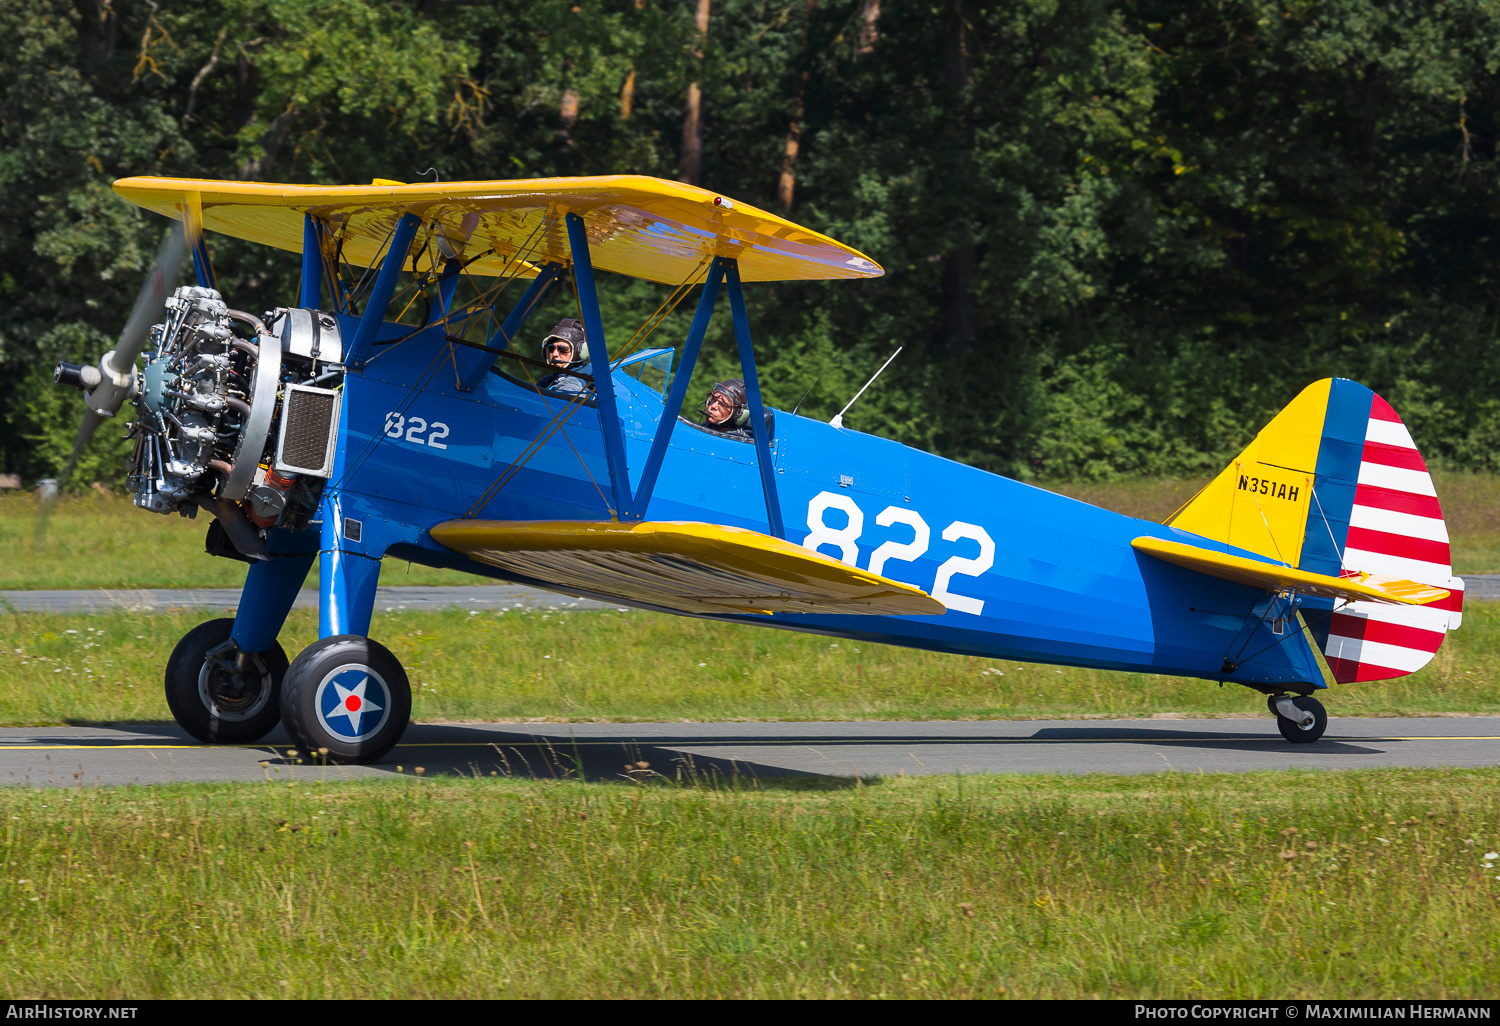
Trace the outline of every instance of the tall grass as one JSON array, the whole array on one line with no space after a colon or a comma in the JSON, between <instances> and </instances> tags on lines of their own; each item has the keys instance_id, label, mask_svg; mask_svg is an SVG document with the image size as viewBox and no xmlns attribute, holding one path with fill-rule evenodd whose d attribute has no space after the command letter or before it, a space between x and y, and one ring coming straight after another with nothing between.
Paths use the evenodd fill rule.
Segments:
<instances>
[{"instance_id":1,"label":"tall grass","mask_svg":"<svg viewBox=\"0 0 1500 1026\"><path fill-rule=\"evenodd\" d=\"M1072 778L978 777L730 787L399 779L382 783L323 785L301 768L295 784L104 789L0 789L0 977L10 998L72 997L1204 997L1492 997L1500 926L1500 774L1492 770Z\"/></svg>"},{"instance_id":2,"label":"tall grass","mask_svg":"<svg viewBox=\"0 0 1500 1026\"><path fill-rule=\"evenodd\" d=\"M1267 715L1263 699L1244 688L1191 679L1058 667L926 652L641 612L555 611L467 612L462 611L377 613L370 634L390 647L408 670L414 690L413 717L423 722L542 719L619 721L1014 718L1056 716ZM161 687L163 666L178 638L208 614L119 612L100 615L0 614L0 724L170 720ZM1333 716L1500 712L1500 603L1471 603L1462 629L1450 635L1434 661L1419 673L1391 681L1332 686L1323 698ZM317 636L314 613L295 610L280 640L293 655Z\"/></svg>"}]
</instances>

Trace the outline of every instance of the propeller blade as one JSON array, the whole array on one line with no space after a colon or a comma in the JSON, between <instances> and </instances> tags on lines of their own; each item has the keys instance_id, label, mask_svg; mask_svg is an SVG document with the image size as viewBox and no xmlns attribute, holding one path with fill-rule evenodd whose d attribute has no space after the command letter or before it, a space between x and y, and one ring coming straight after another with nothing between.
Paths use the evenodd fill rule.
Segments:
<instances>
[{"instance_id":1,"label":"propeller blade","mask_svg":"<svg viewBox=\"0 0 1500 1026\"><path fill-rule=\"evenodd\" d=\"M98 428L107 419L92 410L86 410L70 455L53 489L42 494L39 502L33 535L33 543L42 541L45 537L52 509L73 475L79 456Z\"/></svg>"},{"instance_id":2,"label":"propeller blade","mask_svg":"<svg viewBox=\"0 0 1500 1026\"><path fill-rule=\"evenodd\" d=\"M144 346L151 326L160 315L168 291L176 279L178 271L188 252L184 234L180 226L174 224L167 233L158 251L157 258L136 298L133 308L115 348L100 363L105 377L89 396L89 408L104 416L111 416L121 408L133 384L135 362Z\"/></svg>"},{"instance_id":3,"label":"propeller blade","mask_svg":"<svg viewBox=\"0 0 1500 1026\"><path fill-rule=\"evenodd\" d=\"M86 410L77 435L72 451L58 480L58 491L66 487L74 471L79 456L105 418L91 410Z\"/></svg>"},{"instance_id":4,"label":"propeller blade","mask_svg":"<svg viewBox=\"0 0 1500 1026\"><path fill-rule=\"evenodd\" d=\"M173 286L188 249L182 225L174 223L168 230L159 248L154 262L136 298L129 317L114 349L107 353L100 362L101 381L86 395L87 406L71 453L58 479L57 490L59 494L67 487L81 453L101 424L120 410L134 386L135 364L148 337L150 327L160 315L169 289ZM45 533L47 518L53 500L44 498L38 510L35 535L38 539Z\"/></svg>"}]
</instances>

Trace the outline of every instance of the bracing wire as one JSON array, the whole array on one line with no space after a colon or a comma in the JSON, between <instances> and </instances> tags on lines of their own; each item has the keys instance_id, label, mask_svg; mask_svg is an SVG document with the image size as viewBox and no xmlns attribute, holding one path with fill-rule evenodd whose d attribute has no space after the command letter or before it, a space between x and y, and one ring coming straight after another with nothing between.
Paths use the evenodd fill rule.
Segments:
<instances>
[{"instance_id":1,"label":"bracing wire","mask_svg":"<svg viewBox=\"0 0 1500 1026\"><path fill-rule=\"evenodd\" d=\"M1337 542L1322 506L1315 487L1309 487L1314 500L1318 507L1319 515L1329 536L1335 552L1339 558L1341 569L1344 561L1344 555Z\"/></svg>"},{"instance_id":2,"label":"bracing wire","mask_svg":"<svg viewBox=\"0 0 1500 1026\"><path fill-rule=\"evenodd\" d=\"M706 275L711 260L701 264L690 270L687 276L670 292L668 296L625 343L621 351L611 362L617 363L644 347L650 336L673 313L693 287L700 284L701 276Z\"/></svg>"},{"instance_id":3,"label":"bracing wire","mask_svg":"<svg viewBox=\"0 0 1500 1026\"><path fill-rule=\"evenodd\" d=\"M1292 638L1305 633L1311 637L1311 625L1304 621L1300 630L1286 633L1283 637L1248 656L1236 656L1235 661L1239 663L1251 660L1268 651L1283 644ZM1338 607L1324 613L1330 620L1333 613L1338 612ZM1243 648L1248 646L1249 638L1241 649L1243 653Z\"/></svg>"},{"instance_id":4,"label":"bracing wire","mask_svg":"<svg viewBox=\"0 0 1500 1026\"><path fill-rule=\"evenodd\" d=\"M548 426L486 490L465 515L464 519L473 519L503 489L554 434L560 433L574 453L586 475L599 494L603 504L613 512L613 508L563 426L584 403L574 401L559 409ZM614 363L631 353L631 343L639 339L641 343L672 313L697 282L693 280L709 265L705 264L691 271L627 341L621 356L610 362ZM576 308L582 321L581 303L575 276L572 280L572 289ZM535 388L536 384L529 370L523 365L527 378Z\"/></svg>"},{"instance_id":5,"label":"bracing wire","mask_svg":"<svg viewBox=\"0 0 1500 1026\"><path fill-rule=\"evenodd\" d=\"M559 408L549 425L542 431L481 495L464 515L463 519L473 519L515 476L577 410L588 407L581 401L572 401ZM596 482L593 482L607 508L609 504Z\"/></svg>"},{"instance_id":6,"label":"bracing wire","mask_svg":"<svg viewBox=\"0 0 1500 1026\"><path fill-rule=\"evenodd\" d=\"M481 289L467 271L468 265L488 254L495 252L493 248L471 258L463 264L461 269L469 279L477 294L474 299L453 308L445 316L434 322L414 328L411 332L401 338L375 344L381 349L370 357L367 364L414 337L438 327L447 328L450 322L467 320L480 310L488 311L493 321L493 307L503 296L515 278L501 278L485 289ZM524 251L518 251L514 259L515 264L525 262L531 255L532 241L541 225L526 239Z\"/></svg>"},{"instance_id":7,"label":"bracing wire","mask_svg":"<svg viewBox=\"0 0 1500 1026\"><path fill-rule=\"evenodd\" d=\"M417 381L407 390L396 410L388 412L386 421L378 432L373 435L353 461L346 460L345 469L336 482L330 482L329 489L334 493L340 491L345 484L354 477L373 454L375 450L387 436L389 419L392 414L404 418L412 404L425 388L448 355L448 348L439 348L426 369L419 375Z\"/></svg>"},{"instance_id":8,"label":"bracing wire","mask_svg":"<svg viewBox=\"0 0 1500 1026\"><path fill-rule=\"evenodd\" d=\"M438 348L433 359L405 395L396 410L390 412L404 418L406 412L452 352L452 345ZM336 494L363 466L373 455L375 450L387 436L386 430L383 426L380 432L372 436L360 453L353 461L346 461L345 469L337 482L330 482L329 489ZM367 361L367 365L384 353L391 351L402 343L430 329L436 325L426 325L386 346ZM526 257L530 256L530 242L547 222L544 218L527 238ZM503 279L494 298L499 298L510 283L510 279ZM469 307L485 298L483 292ZM439 323L446 323L452 316L452 312ZM518 252L516 261L527 259Z\"/></svg>"},{"instance_id":9,"label":"bracing wire","mask_svg":"<svg viewBox=\"0 0 1500 1026\"><path fill-rule=\"evenodd\" d=\"M362 294L367 282L373 285L374 277L383 262L381 258L389 245L400 222L399 217L396 223L382 240L371 261L357 282L353 290L349 291L349 300L352 304ZM345 222L346 231L349 223Z\"/></svg>"},{"instance_id":10,"label":"bracing wire","mask_svg":"<svg viewBox=\"0 0 1500 1026\"><path fill-rule=\"evenodd\" d=\"M464 516L473 519L555 434L561 433L606 508L614 510L563 426L586 403L579 401L564 403L555 412L543 401L553 415L550 423L487 489ZM467 269L472 260L464 263L461 270L476 292L475 298L462 306L452 308L440 320L381 346L381 351L371 356L371 362L413 337L435 327L468 319L484 308L494 320L495 307L516 276L502 278L488 288L481 288ZM692 269L626 342L620 354L610 362L615 364L633 354L675 310L710 265L706 262ZM388 414L402 417L448 357L452 356L452 345L440 349L395 410ZM336 494L366 463L387 434L385 428L373 436L330 488ZM533 258L532 251L557 218L553 212L538 221L511 259L517 266ZM350 307L364 291L394 236L394 226L382 242L373 260L352 289L343 290ZM423 251L432 245L433 229L447 237L440 220L430 224ZM575 276L570 275L575 307L582 321L581 301ZM397 301L423 282L414 282L403 289ZM342 230L336 260L342 256ZM535 388L535 382L529 370L524 371ZM407 310L419 293L414 290Z\"/></svg>"}]
</instances>

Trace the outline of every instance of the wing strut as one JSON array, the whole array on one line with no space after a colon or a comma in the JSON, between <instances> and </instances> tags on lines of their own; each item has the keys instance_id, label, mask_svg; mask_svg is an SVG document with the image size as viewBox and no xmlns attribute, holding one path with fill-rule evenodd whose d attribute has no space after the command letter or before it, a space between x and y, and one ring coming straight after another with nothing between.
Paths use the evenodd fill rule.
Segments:
<instances>
[{"instance_id":1,"label":"wing strut","mask_svg":"<svg viewBox=\"0 0 1500 1026\"><path fill-rule=\"evenodd\" d=\"M304 232L301 280L299 295L299 305L304 308L321 309L321 289L324 270L321 240L320 236L321 228L316 218L309 212L304 219Z\"/></svg>"},{"instance_id":2,"label":"wing strut","mask_svg":"<svg viewBox=\"0 0 1500 1026\"><path fill-rule=\"evenodd\" d=\"M747 315L744 302L737 259L727 262L726 278L740 360L750 407L750 421L757 453L757 459L768 517L769 533L780 540L785 538L775 479L775 469L772 462Z\"/></svg>"},{"instance_id":3,"label":"wing strut","mask_svg":"<svg viewBox=\"0 0 1500 1026\"><path fill-rule=\"evenodd\" d=\"M406 255L422 221L416 215L408 213L402 215L393 232L387 250L353 339L344 354L346 363L351 368L362 369L375 340L404 264Z\"/></svg>"},{"instance_id":4,"label":"wing strut","mask_svg":"<svg viewBox=\"0 0 1500 1026\"><path fill-rule=\"evenodd\" d=\"M446 324L453 299L462 269L462 262L455 257L446 259L441 274L437 279L438 292L437 299L429 311L428 326L439 323Z\"/></svg>"},{"instance_id":5,"label":"wing strut","mask_svg":"<svg viewBox=\"0 0 1500 1026\"><path fill-rule=\"evenodd\" d=\"M217 283L207 249L204 235L201 194L197 192L188 192L183 194L181 206L183 216L184 234L190 248L197 282L200 287L217 289Z\"/></svg>"},{"instance_id":6,"label":"wing strut","mask_svg":"<svg viewBox=\"0 0 1500 1026\"><path fill-rule=\"evenodd\" d=\"M727 290L750 411L750 419L768 519L769 535L781 539L785 537L764 410L737 260L715 256L710 267L679 366L673 378L645 468L639 480L634 502L635 520L646 516L655 485L678 418L676 412L682 406L705 334L714 311L721 284Z\"/></svg>"},{"instance_id":7,"label":"wing strut","mask_svg":"<svg viewBox=\"0 0 1500 1026\"><path fill-rule=\"evenodd\" d=\"M584 219L575 213L567 213L566 222L578 298L595 377L595 393L614 503L613 515L619 520L640 519L632 514L632 498L626 461L623 433L617 408L609 356L599 306Z\"/></svg>"},{"instance_id":8,"label":"wing strut","mask_svg":"<svg viewBox=\"0 0 1500 1026\"><path fill-rule=\"evenodd\" d=\"M712 261L684 348L682 358L672 383L644 470L639 480L635 496L635 508L642 519L646 515L662 463L678 418L675 412L682 407L703 339L711 319L723 280L726 260L716 257Z\"/></svg>"}]
</instances>

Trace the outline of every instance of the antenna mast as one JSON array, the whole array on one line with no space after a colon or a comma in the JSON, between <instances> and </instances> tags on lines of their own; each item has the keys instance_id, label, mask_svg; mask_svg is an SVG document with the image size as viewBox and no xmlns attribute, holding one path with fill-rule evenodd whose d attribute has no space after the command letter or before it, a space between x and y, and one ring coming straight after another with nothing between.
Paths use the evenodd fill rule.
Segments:
<instances>
[{"instance_id":1,"label":"antenna mast","mask_svg":"<svg viewBox=\"0 0 1500 1026\"><path fill-rule=\"evenodd\" d=\"M842 410L828 422L836 428L843 428L843 416L870 386L900 353L904 347L899 347L882 365L871 378L856 394Z\"/></svg>"}]
</instances>

